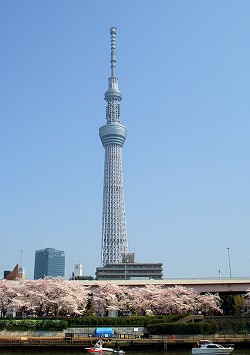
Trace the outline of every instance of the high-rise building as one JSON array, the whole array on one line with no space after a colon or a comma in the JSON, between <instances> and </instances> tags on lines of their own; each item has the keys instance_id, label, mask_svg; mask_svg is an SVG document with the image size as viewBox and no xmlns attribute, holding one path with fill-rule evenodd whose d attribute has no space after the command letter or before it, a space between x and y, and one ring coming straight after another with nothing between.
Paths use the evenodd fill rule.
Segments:
<instances>
[{"instance_id":1,"label":"high-rise building","mask_svg":"<svg viewBox=\"0 0 250 355\"><path fill-rule=\"evenodd\" d=\"M64 277L65 275L65 255L64 251L56 250L52 248L46 248L41 250L37 250L35 253L34 279L38 279L43 278L47 276L52 277L59 277L57 276Z\"/></svg>"},{"instance_id":2,"label":"high-rise building","mask_svg":"<svg viewBox=\"0 0 250 355\"><path fill-rule=\"evenodd\" d=\"M104 177L103 198L102 231L102 265L117 263L121 263L123 254L128 252L128 247L126 225L124 197L122 166L122 148L126 138L127 130L125 126L121 125L120 120L120 103L122 96L118 88L118 79L115 72L116 68L116 27L110 28L111 42L111 76L108 80L108 89L105 93L105 99L107 103L106 112L106 124L99 129L99 135L105 150Z\"/></svg>"}]
</instances>

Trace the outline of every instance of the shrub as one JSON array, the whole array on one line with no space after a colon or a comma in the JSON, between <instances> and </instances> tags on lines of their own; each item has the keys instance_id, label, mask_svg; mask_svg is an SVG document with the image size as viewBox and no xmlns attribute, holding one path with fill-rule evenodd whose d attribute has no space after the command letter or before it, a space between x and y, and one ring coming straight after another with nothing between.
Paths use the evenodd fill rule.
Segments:
<instances>
[{"instance_id":1,"label":"shrub","mask_svg":"<svg viewBox=\"0 0 250 355\"><path fill-rule=\"evenodd\" d=\"M217 332L217 327L215 323L198 322L196 323L181 323L175 322L177 323L171 323L149 324L148 327L148 332L153 335L156 334L164 335L167 334L213 334Z\"/></svg>"},{"instance_id":2,"label":"shrub","mask_svg":"<svg viewBox=\"0 0 250 355\"><path fill-rule=\"evenodd\" d=\"M63 320L54 320L46 319L42 320L32 319L33 320L27 319L17 320L13 319L9 319L7 320L0 320L0 329L3 330L3 329L11 331L15 331L22 330L20 331L35 330L61 330L65 329L69 326L68 325L67 321Z\"/></svg>"}]
</instances>

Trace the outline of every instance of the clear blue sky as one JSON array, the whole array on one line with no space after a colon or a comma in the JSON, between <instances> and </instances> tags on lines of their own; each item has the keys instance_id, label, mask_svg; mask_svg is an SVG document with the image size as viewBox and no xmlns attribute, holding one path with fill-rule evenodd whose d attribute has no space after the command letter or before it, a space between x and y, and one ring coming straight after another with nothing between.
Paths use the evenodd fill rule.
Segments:
<instances>
[{"instance_id":1,"label":"clear blue sky","mask_svg":"<svg viewBox=\"0 0 250 355\"><path fill-rule=\"evenodd\" d=\"M0 231L1 241L0 274L20 263L21 248L28 278L33 278L34 256L35 250L49 247L64 250L66 254L66 276L70 275L75 263L82 262L85 275L93 275L101 260L101 226L104 150L98 136L99 127L105 123L105 104L104 97L110 73L110 26L117 26L117 74L123 98L121 105L121 122L128 128L128 136L123 149L123 169L128 236L130 251L136 253L136 262L163 262L165 278L207 277L229 276L228 247L230 251L232 275L240 277L249 276L250 248L250 163L250 119L249 115L250 69L250 0L129 0L123 1L71 0L0 0L0 7L0 165Z\"/></svg>"}]
</instances>

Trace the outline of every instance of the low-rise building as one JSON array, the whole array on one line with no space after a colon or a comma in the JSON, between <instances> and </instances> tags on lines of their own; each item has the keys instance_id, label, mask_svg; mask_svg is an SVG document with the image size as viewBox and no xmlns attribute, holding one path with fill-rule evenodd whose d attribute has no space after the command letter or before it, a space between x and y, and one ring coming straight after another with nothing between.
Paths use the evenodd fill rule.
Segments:
<instances>
[{"instance_id":1,"label":"low-rise building","mask_svg":"<svg viewBox=\"0 0 250 355\"><path fill-rule=\"evenodd\" d=\"M153 279L158 280L163 278L163 263L116 263L114 264L108 264L103 267L98 267L96 270L96 280L125 280L148 279Z\"/></svg>"}]
</instances>

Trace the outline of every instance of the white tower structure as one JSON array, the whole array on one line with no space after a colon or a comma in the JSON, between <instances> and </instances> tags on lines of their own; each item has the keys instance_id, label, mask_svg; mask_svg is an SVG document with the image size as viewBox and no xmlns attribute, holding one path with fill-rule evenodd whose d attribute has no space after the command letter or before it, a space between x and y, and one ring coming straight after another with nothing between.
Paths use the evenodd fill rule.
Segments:
<instances>
[{"instance_id":1,"label":"white tower structure","mask_svg":"<svg viewBox=\"0 0 250 355\"><path fill-rule=\"evenodd\" d=\"M105 93L105 99L107 103L106 112L106 124L99 129L99 135L105 150L104 175L103 200L102 231L102 266L114 263L122 263L122 257L124 253L128 253L128 248L124 199L122 164L122 149L127 133L126 127L120 124L120 103L122 96L118 88L118 80L115 74L116 64L116 27L110 28L111 42L111 76L108 80L108 89Z\"/></svg>"}]
</instances>

